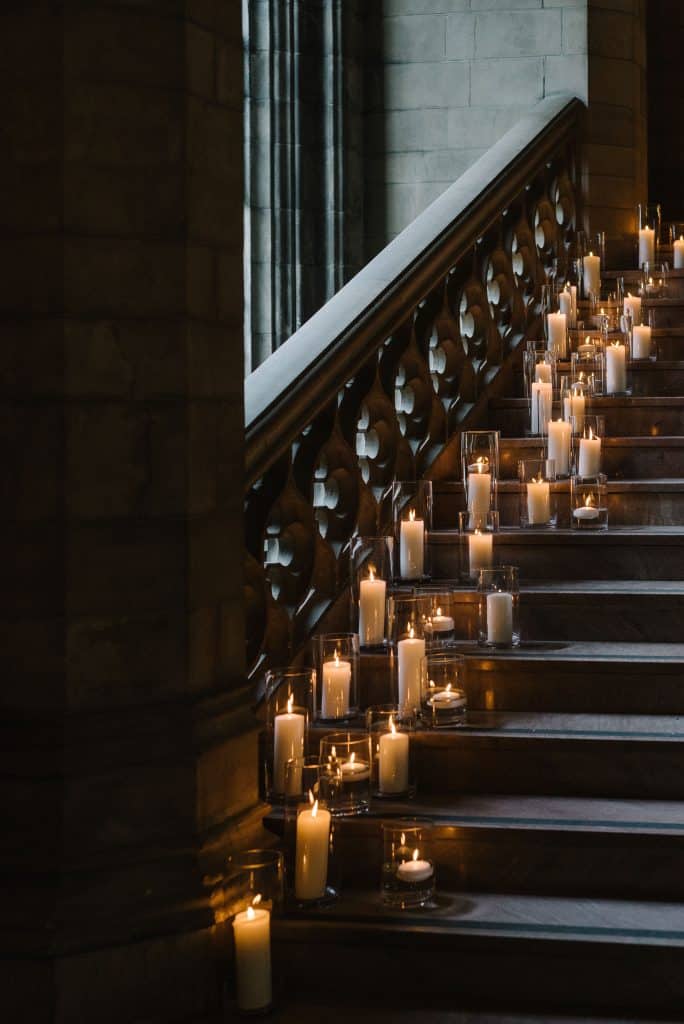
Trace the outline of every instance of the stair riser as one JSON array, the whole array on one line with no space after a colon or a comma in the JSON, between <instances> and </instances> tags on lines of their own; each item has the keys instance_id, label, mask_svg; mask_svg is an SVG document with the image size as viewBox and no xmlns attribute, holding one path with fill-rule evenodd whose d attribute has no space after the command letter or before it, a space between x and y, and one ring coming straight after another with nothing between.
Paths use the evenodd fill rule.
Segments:
<instances>
[{"instance_id":1,"label":"stair riser","mask_svg":"<svg viewBox=\"0 0 684 1024\"><path fill-rule=\"evenodd\" d=\"M665 305L652 304L655 316L655 327L658 329L676 328L681 326L684 321L684 297L672 295L672 298L676 300Z\"/></svg>"},{"instance_id":2,"label":"stair riser","mask_svg":"<svg viewBox=\"0 0 684 1024\"><path fill-rule=\"evenodd\" d=\"M533 1010L583 1013L622 1012L633 1020L635 1015L679 1013L684 1002L684 950L676 946L650 946L593 941L591 931L585 941L564 941L562 931L549 942L542 933L538 938L516 937L515 927L506 935L489 936L484 928L455 932L447 928L435 932L424 925L427 913L405 916L403 927L389 931L373 921L370 926L350 922L342 931L335 920L274 921L274 971L285 979L305 979L307 991L329 997L332 983L337 1004L364 1005L381 993L384 1006L427 1005L449 1009L472 1006L528 1012ZM438 915L453 900L452 912L456 919L460 908L467 925L468 897L444 897ZM413 928L408 942L405 930Z\"/></svg>"},{"instance_id":3,"label":"stair riser","mask_svg":"<svg viewBox=\"0 0 684 1024\"><path fill-rule=\"evenodd\" d=\"M629 369L629 381L633 396L684 396L684 367L670 368L658 365L657 361L653 363L636 364ZM524 398L524 383L522 374L518 374L515 379L513 397ZM570 373L570 364L562 364L557 372ZM659 359L664 362L664 357L660 354Z\"/></svg>"},{"instance_id":4,"label":"stair riser","mask_svg":"<svg viewBox=\"0 0 684 1024\"><path fill-rule=\"evenodd\" d=\"M684 491L648 491L612 492L609 487L608 499L609 521L612 526L663 525L684 525ZM436 529L454 529L458 523L458 512L466 507L462 488L445 490L436 489L433 521ZM521 494L500 488L498 498L501 527L516 527L520 525ZM569 486L559 487L555 495L555 508L559 527L570 527L570 511Z\"/></svg>"},{"instance_id":5,"label":"stair riser","mask_svg":"<svg viewBox=\"0 0 684 1024\"><path fill-rule=\"evenodd\" d=\"M592 408L595 413L605 416L606 435L616 437L655 436L681 436L684 418L682 408L678 406L647 407L638 405L630 406L597 405ZM499 429L505 437L524 437L530 425L528 409L522 405L515 407L492 407L490 413L491 429Z\"/></svg>"},{"instance_id":6,"label":"stair riser","mask_svg":"<svg viewBox=\"0 0 684 1024\"><path fill-rule=\"evenodd\" d=\"M656 338L658 360L676 360L684 358L684 336L672 334Z\"/></svg>"},{"instance_id":7,"label":"stair riser","mask_svg":"<svg viewBox=\"0 0 684 1024\"><path fill-rule=\"evenodd\" d=\"M609 439L602 445L602 468L610 480L622 479L631 480L640 480L684 477L684 444L639 444L638 439L616 443ZM518 472L518 461L527 458L534 458L542 448L538 443L531 444L528 442L518 443L513 439L502 440L500 452L500 475L502 480L517 480Z\"/></svg>"},{"instance_id":8,"label":"stair riser","mask_svg":"<svg viewBox=\"0 0 684 1024\"><path fill-rule=\"evenodd\" d=\"M520 535L501 533L494 540L494 559L500 564L519 566L521 580L589 580L593 579L636 580L684 580L684 544L665 538L647 538L650 543L631 536L622 539L616 534L604 533L594 534L574 532L572 536L557 534L548 538L554 543L546 543L536 534L521 531ZM430 553L433 578L436 583L441 579L458 579L460 569L458 535L433 534ZM590 543L590 537L603 543Z\"/></svg>"},{"instance_id":9,"label":"stair riser","mask_svg":"<svg viewBox=\"0 0 684 1024\"><path fill-rule=\"evenodd\" d=\"M465 685L470 711L518 711L588 713L681 714L684 685L684 667L657 664L581 662L569 665L559 660L516 662L514 653L507 659L488 657L482 648L479 654L468 653ZM396 687L390 680L389 659L379 656L363 656L362 661L361 687L364 706L396 702ZM527 637L539 616L531 609L524 629ZM680 613L671 612L671 618L674 623Z\"/></svg>"}]
</instances>

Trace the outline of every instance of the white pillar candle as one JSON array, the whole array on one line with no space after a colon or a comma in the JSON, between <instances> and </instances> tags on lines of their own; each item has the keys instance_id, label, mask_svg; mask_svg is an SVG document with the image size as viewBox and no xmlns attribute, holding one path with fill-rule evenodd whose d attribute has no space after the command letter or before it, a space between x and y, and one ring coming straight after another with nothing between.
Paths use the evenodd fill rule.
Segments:
<instances>
[{"instance_id":1,"label":"white pillar candle","mask_svg":"<svg viewBox=\"0 0 684 1024\"><path fill-rule=\"evenodd\" d=\"M407 708L412 709L418 707L420 703L421 671L421 662L425 654L425 642L423 638L415 637L412 626L408 637L398 642L397 647L398 677L398 702L401 709Z\"/></svg>"},{"instance_id":2,"label":"white pillar candle","mask_svg":"<svg viewBox=\"0 0 684 1024\"><path fill-rule=\"evenodd\" d=\"M579 451L578 474L581 477L597 476L600 472L601 454L601 438L588 437L590 438L580 438Z\"/></svg>"},{"instance_id":3,"label":"white pillar candle","mask_svg":"<svg viewBox=\"0 0 684 1024\"><path fill-rule=\"evenodd\" d=\"M485 520L490 509L492 476L489 470L489 463L487 459L479 458L476 462L468 467L467 490L467 500L471 521L477 525Z\"/></svg>"},{"instance_id":4,"label":"white pillar candle","mask_svg":"<svg viewBox=\"0 0 684 1024\"><path fill-rule=\"evenodd\" d=\"M486 606L487 610L487 637L489 643L512 644L513 614L513 599L511 593L492 592L487 594Z\"/></svg>"},{"instance_id":5,"label":"white pillar candle","mask_svg":"<svg viewBox=\"0 0 684 1024\"><path fill-rule=\"evenodd\" d=\"M398 864L397 869L397 877L404 882L414 883L418 883L426 881L433 875L434 870L432 865L429 861L421 859L419 855L419 850L415 848L412 858Z\"/></svg>"},{"instance_id":6,"label":"white pillar candle","mask_svg":"<svg viewBox=\"0 0 684 1024\"><path fill-rule=\"evenodd\" d=\"M554 353L557 359L565 359L567 352L567 319L565 313L560 312L558 313L551 313L547 315L548 333L548 350Z\"/></svg>"},{"instance_id":7,"label":"white pillar candle","mask_svg":"<svg viewBox=\"0 0 684 1024\"><path fill-rule=\"evenodd\" d=\"M646 359L650 357L651 351L651 327L647 325L637 325L633 326L632 343L632 358L637 359Z\"/></svg>"},{"instance_id":8,"label":"white pillar candle","mask_svg":"<svg viewBox=\"0 0 684 1024\"><path fill-rule=\"evenodd\" d=\"M490 533L485 533L475 530L476 531L468 536L469 572L471 578L475 578L481 569L491 568L493 559L493 535Z\"/></svg>"},{"instance_id":9,"label":"white pillar candle","mask_svg":"<svg viewBox=\"0 0 684 1024\"><path fill-rule=\"evenodd\" d=\"M398 731L390 716L390 731L381 735L379 743L379 791L384 795L404 793L408 790L409 750L409 737L407 733Z\"/></svg>"},{"instance_id":10,"label":"white pillar candle","mask_svg":"<svg viewBox=\"0 0 684 1024\"><path fill-rule=\"evenodd\" d=\"M595 256L591 251L588 255L583 258L583 274L584 290L586 295L590 295L599 296L601 289L601 261L599 256Z\"/></svg>"},{"instance_id":11,"label":"white pillar candle","mask_svg":"<svg viewBox=\"0 0 684 1024\"><path fill-rule=\"evenodd\" d=\"M361 580L360 585L359 614L359 631L361 644L368 646L382 643L385 637L385 615L386 581L376 578L371 566L368 578Z\"/></svg>"},{"instance_id":12,"label":"white pillar candle","mask_svg":"<svg viewBox=\"0 0 684 1024\"><path fill-rule=\"evenodd\" d=\"M577 324L577 286L571 284L570 288L571 298L571 311L570 326L575 328Z\"/></svg>"},{"instance_id":13,"label":"white pillar candle","mask_svg":"<svg viewBox=\"0 0 684 1024\"><path fill-rule=\"evenodd\" d=\"M550 517L550 486L548 481L540 481L532 480L527 483L527 501L528 525L535 525L548 524Z\"/></svg>"},{"instance_id":14,"label":"white pillar candle","mask_svg":"<svg viewBox=\"0 0 684 1024\"><path fill-rule=\"evenodd\" d=\"M415 510L410 510L408 519L400 521L400 574L403 579L414 579L422 577L424 570L424 520L415 517Z\"/></svg>"},{"instance_id":15,"label":"white pillar candle","mask_svg":"<svg viewBox=\"0 0 684 1024\"><path fill-rule=\"evenodd\" d=\"M256 1011L266 1009L272 1002L271 974L270 913L265 909L250 907L245 911L237 914L233 922L238 1006L241 1011Z\"/></svg>"},{"instance_id":16,"label":"white pillar candle","mask_svg":"<svg viewBox=\"0 0 684 1024\"><path fill-rule=\"evenodd\" d=\"M655 229L646 227L639 230L639 265L640 269L646 261L651 265L655 262Z\"/></svg>"},{"instance_id":17,"label":"white pillar candle","mask_svg":"<svg viewBox=\"0 0 684 1024\"><path fill-rule=\"evenodd\" d=\"M532 383L531 392L531 432L535 434L544 432L547 423L551 416L553 399L552 384L541 381Z\"/></svg>"},{"instance_id":18,"label":"white pillar candle","mask_svg":"<svg viewBox=\"0 0 684 1024\"><path fill-rule=\"evenodd\" d=\"M552 383L552 369L551 364L543 362L535 364L535 381L538 382Z\"/></svg>"},{"instance_id":19,"label":"white pillar candle","mask_svg":"<svg viewBox=\"0 0 684 1024\"><path fill-rule=\"evenodd\" d=\"M674 241L673 250L673 265L674 269L684 269L684 236L680 236L680 239Z\"/></svg>"},{"instance_id":20,"label":"white pillar candle","mask_svg":"<svg viewBox=\"0 0 684 1024\"><path fill-rule=\"evenodd\" d=\"M570 468L570 456L572 429L571 424L562 420L549 420L548 425L548 458L554 460L556 475L568 475Z\"/></svg>"},{"instance_id":21,"label":"white pillar candle","mask_svg":"<svg viewBox=\"0 0 684 1024\"><path fill-rule=\"evenodd\" d=\"M569 422L572 416L575 420L575 432L579 433L583 432L585 415L585 397L582 393L573 391L570 396L564 398L564 419Z\"/></svg>"},{"instance_id":22,"label":"white pillar candle","mask_svg":"<svg viewBox=\"0 0 684 1024\"><path fill-rule=\"evenodd\" d=\"M559 309L566 317L569 324L572 319L572 297L569 289L564 289L559 295Z\"/></svg>"},{"instance_id":23,"label":"white pillar candle","mask_svg":"<svg viewBox=\"0 0 684 1024\"><path fill-rule=\"evenodd\" d=\"M291 697L287 703L287 712L276 715L274 722L274 755L273 782L275 793L285 794L286 784L286 765L289 760L303 757L304 751L305 715L292 711L293 702ZM289 778L290 788L295 794L301 786L301 766L297 776L297 772Z\"/></svg>"},{"instance_id":24,"label":"white pillar candle","mask_svg":"<svg viewBox=\"0 0 684 1024\"><path fill-rule=\"evenodd\" d=\"M624 299L623 311L625 315L631 309L633 325L640 323L641 317L641 309L642 301L640 296L632 296L630 292Z\"/></svg>"},{"instance_id":25,"label":"white pillar candle","mask_svg":"<svg viewBox=\"0 0 684 1024\"><path fill-rule=\"evenodd\" d=\"M322 669L322 693L321 716L325 719L334 719L346 716L349 711L349 701L351 674L351 662L344 660L340 660L336 653L334 660L323 662Z\"/></svg>"},{"instance_id":26,"label":"white pillar candle","mask_svg":"<svg viewBox=\"0 0 684 1024\"><path fill-rule=\"evenodd\" d=\"M612 394L623 393L626 389L626 355L624 343L612 343L606 347L606 394Z\"/></svg>"},{"instance_id":27,"label":"white pillar candle","mask_svg":"<svg viewBox=\"0 0 684 1024\"><path fill-rule=\"evenodd\" d=\"M317 800L310 809L303 810L297 815L296 837L295 894L297 899L306 900L319 899L325 895L328 866L329 838L331 818L330 812L318 806Z\"/></svg>"}]
</instances>

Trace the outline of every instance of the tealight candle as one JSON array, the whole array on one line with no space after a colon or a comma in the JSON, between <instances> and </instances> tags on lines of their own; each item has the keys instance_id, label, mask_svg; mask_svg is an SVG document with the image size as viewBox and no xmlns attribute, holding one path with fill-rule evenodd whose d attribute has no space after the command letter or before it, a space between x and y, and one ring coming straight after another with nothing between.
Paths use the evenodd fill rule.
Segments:
<instances>
[{"instance_id":1,"label":"tealight candle","mask_svg":"<svg viewBox=\"0 0 684 1024\"><path fill-rule=\"evenodd\" d=\"M373 566L369 566L369 577L360 581L359 616L359 626L360 642L365 646L380 644L385 640L385 615L386 581L376 578Z\"/></svg>"},{"instance_id":2,"label":"tealight candle","mask_svg":"<svg viewBox=\"0 0 684 1024\"><path fill-rule=\"evenodd\" d=\"M241 1011L252 1012L266 1009L272 1002L270 923L270 914L268 910L251 906L245 911L237 914L233 921L238 1006Z\"/></svg>"},{"instance_id":3,"label":"tealight candle","mask_svg":"<svg viewBox=\"0 0 684 1024\"><path fill-rule=\"evenodd\" d=\"M300 812L297 817L296 836L295 895L299 900L313 900L323 898L326 890L331 815L329 811L321 809L310 792L309 798L312 803L311 808Z\"/></svg>"},{"instance_id":4,"label":"tealight candle","mask_svg":"<svg viewBox=\"0 0 684 1024\"><path fill-rule=\"evenodd\" d=\"M513 634L513 598L510 593L502 592L492 592L487 594L486 602L487 620L487 638L489 643L496 644L512 644Z\"/></svg>"},{"instance_id":5,"label":"tealight candle","mask_svg":"<svg viewBox=\"0 0 684 1024\"><path fill-rule=\"evenodd\" d=\"M573 510L573 515L576 519L583 520L592 520L599 517L599 510L595 505L594 500L590 494L586 496L584 505L578 507Z\"/></svg>"},{"instance_id":6,"label":"tealight candle","mask_svg":"<svg viewBox=\"0 0 684 1024\"><path fill-rule=\"evenodd\" d=\"M362 760L357 761L355 753L352 752L349 759L340 765L341 778L345 782L360 782L369 778L370 772L370 768L368 764Z\"/></svg>"},{"instance_id":7,"label":"tealight candle","mask_svg":"<svg viewBox=\"0 0 684 1024\"><path fill-rule=\"evenodd\" d=\"M616 342L606 347L606 394L612 394L623 393L626 389L626 354L624 344Z\"/></svg>"},{"instance_id":8,"label":"tealight candle","mask_svg":"<svg viewBox=\"0 0 684 1024\"><path fill-rule=\"evenodd\" d=\"M442 614L441 608L439 606L434 614L430 618L430 624L433 632L436 633L453 631L454 627L454 620L452 616Z\"/></svg>"},{"instance_id":9,"label":"tealight candle","mask_svg":"<svg viewBox=\"0 0 684 1024\"><path fill-rule=\"evenodd\" d=\"M557 313L551 313L547 315L548 333L548 350L554 353L557 359L561 359L565 358L567 353L567 318L565 313L561 312Z\"/></svg>"},{"instance_id":10,"label":"tealight candle","mask_svg":"<svg viewBox=\"0 0 684 1024\"><path fill-rule=\"evenodd\" d=\"M489 512L490 506L492 476L489 470L489 460L480 456L476 462L468 467L468 482L467 486L468 496L468 510L475 524L484 520Z\"/></svg>"},{"instance_id":11,"label":"tealight candle","mask_svg":"<svg viewBox=\"0 0 684 1024\"><path fill-rule=\"evenodd\" d=\"M303 757L304 750L305 715L293 711L293 697L287 700L287 711L276 715L274 722L274 746L273 783L275 792L279 794L285 794L286 765L288 761ZM299 792L301 785L301 765L298 766L290 776L289 780L293 793Z\"/></svg>"},{"instance_id":12,"label":"tealight candle","mask_svg":"<svg viewBox=\"0 0 684 1024\"><path fill-rule=\"evenodd\" d=\"M595 353L595 345L590 336L586 336L584 343L579 345L577 350L579 354L587 356L588 355L593 356Z\"/></svg>"},{"instance_id":13,"label":"tealight candle","mask_svg":"<svg viewBox=\"0 0 684 1024\"><path fill-rule=\"evenodd\" d=\"M652 264L655 260L655 229L646 227L639 230L639 267L642 267L644 263Z\"/></svg>"},{"instance_id":14,"label":"tealight candle","mask_svg":"<svg viewBox=\"0 0 684 1024\"><path fill-rule=\"evenodd\" d=\"M674 269L684 269L684 236L681 235L679 239L674 241L673 248L673 265Z\"/></svg>"},{"instance_id":15,"label":"tealight candle","mask_svg":"<svg viewBox=\"0 0 684 1024\"><path fill-rule=\"evenodd\" d=\"M529 525L536 525L547 524L550 519L550 486L548 481L538 480L533 479L527 482L527 501L528 521Z\"/></svg>"},{"instance_id":16,"label":"tealight candle","mask_svg":"<svg viewBox=\"0 0 684 1024\"><path fill-rule=\"evenodd\" d=\"M397 645L398 680L398 696L400 709L420 707L421 670L421 662L425 654L425 640L415 636L413 626L409 631L409 636L399 641Z\"/></svg>"},{"instance_id":17,"label":"tealight candle","mask_svg":"<svg viewBox=\"0 0 684 1024\"><path fill-rule=\"evenodd\" d=\"M379 791L383 794L392 794L405 793L408 789L409 755L409 737L407 733L399 731L390 715L390 731L381 735L379 742Z\"/></svg>"},{"instance_id":18,"label":"tealight candle","mask_svg":"<svg viewBox=\"0 0 684 1024\"><path fill-rule=\"evenodd\" d=\"M590 436L586 438L580 438L579 453L578 476L582 477L595 476L600 473L601 449L601 438L594 438L590 427Z\"/></svg>"},{"instance_id":19,"label":"tealight candle","mask_svg":"<svg viewBox=\"0 0 684 1024\"><path fill-rule=\"evenodd\" d=\"M468 536L469 554L469 572L471 577L476 577L480 569L485 568L490 568L492 565L493 551L493 535L490 533L485 533L475 530L476 531Z\"/></svg>"},{"instance_id":20,"label":"tealight candle","mask_svg":"<svg viewBox=\"0 0 684 1024\"><path fill-rule=\"evenodd\" d=\"M349 697L352 667L349 661L340 659L336 652L334 660L324 661L322 667L321 717L325 719L334 719L343 717L349 713Z\"/></svg>"},{"instance_id":21,"label":"tealight candle","mask_svg":"<svg viewBox=\"0 0 684 1024\"><path fill-rule=\"evenodd\" d=\"M397 865L397 877L403 881L409 883L417 883L425 881L433 876L434 869L431 863L426 860L420 859L419 849L415 849L411 859L402 862Z\"/></svg>"},{"instance_id":22,"label":"tealight candle","mask_svg":"<svg viewBox=\"0 0 684 1024\"><path fill-rule=\"evenodd\" d=\"M422 577L424 570L424 520L416 517L415 511L411 508L408 519L400 521L400 574L403 579L416 579Z\"/></svg>"},{"instance_id":23,"label":"tealight candle","mask_svg":"<svg viewBox=\"0 0 684 1024\"><path fill-rule=\"evenodd\" d=\"M556 474L564 476L569 473L572 430L571 424L562 420L548 420L548 459L554 460Z\"/></svg>"},{"instance_id":24,"label":"tealight candle","mask_svg":"<svg viewBox=\"0 0 684 1024\"><path fill-rule=\"evenodd\" d=\"M466 698L462 692L456 692L452 690L450 682L444 690L432 690L435 684L431 682L431 688L429 694L429 700L432 705L445 710L466 704Z\"/></svg>"},{"instance_id":25,"label":"tealight candle","mask_svg":"<svg viewBox=\"0 0 684 1024\"><path fill-rule=\"evenodd\" d=\"M632 335L632 358L637 359L646 359L650 357L651 351L651 327L648 325L634 325Z\"/></svg>"},{"instance_id":26,"label":"tealight candle","mask_svg":"<svg viewBox=\"0 0 684 1024\"><path fill-rule=\"evenodd\" d=\"M591 252L583 258L583 278L585 294L599 297L601 289L601 261L599 256L594 256L593 252Z\"/></svg>"}]
</instances>

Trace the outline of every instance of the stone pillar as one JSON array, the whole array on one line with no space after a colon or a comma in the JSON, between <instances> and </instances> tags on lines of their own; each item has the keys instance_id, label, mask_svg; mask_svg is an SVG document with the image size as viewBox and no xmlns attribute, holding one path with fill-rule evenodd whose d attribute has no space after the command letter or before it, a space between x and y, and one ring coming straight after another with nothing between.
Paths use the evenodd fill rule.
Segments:
<instances>
[{"instance_id":1,"label":"stone pillar","mask_svg":"<svg viewBox=\"0 0 684 1024\"><path fill-rule=\"evenodd\" d=\"M4 490L2 648L3 929L0 999L6 1020L66 1022L195 1019L217 1007L222 971L206 878L219 873L232 846L252 841L259 823L256 734L244 677L242 587L242 46L239 4L232 0L45 4L9 4L0 19L4 48L0 116L3 125L0 302Z\"/></svg>"}]
</instances>

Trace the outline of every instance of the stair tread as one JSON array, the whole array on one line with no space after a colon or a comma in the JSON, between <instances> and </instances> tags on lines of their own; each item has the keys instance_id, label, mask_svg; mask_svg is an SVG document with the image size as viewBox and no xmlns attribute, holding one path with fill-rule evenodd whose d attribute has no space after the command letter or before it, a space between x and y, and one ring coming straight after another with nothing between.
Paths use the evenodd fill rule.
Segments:
<instances>
[{"instance_id":1,"label":"stair tread","mask_svg":"<svg viewBox=\"0 0 684 1024\"><path fill-rule=\"evenodd\" d=\"M440 889L433 905L418 911L389 909L375 890L345 890L345 899L325 911L324 915L304 910L275 922L275 935L286 937L293 925L304 923L307 929L315 928L338 934L339 924L347 920L352 931L403 935L411 925L410 943L431 942L436 936L473 935L519 939L543 939L547 941L583 942L684 947L684 904L680 902L644 901L479 892L461 893Z\"/></svg>"},{"instance_id":2,"label":"stair tread","mask_svg":"<svg viewBox=\"0 0 684 1024\"><path fill-rule=\"evenodd\" d=\"M684 489L684 477L652 477L654 478L632 479L625 478L613 479L608 478L607 485L609 491L617 493L628 491L654 491L658 490L678 492ZM464 492L464 485L459 481L440 481L434 486L437 494L449 490ZM523 485L516 479L500 479L497 485L498 490L515 492L521 489ZM555 480L555 487L569 489L570 485L569 479Z\"/></svg>"},{"instance_id":3,"label":"stair tread","mask_svg":"<svg viewBox=\"0 0 684 1024\"><path fill-rule=\"evenodd\" d=\"M563 527L548 529L522 528L505 526L498 531L497 536L505 536L506 542L526 544L533 540L537 543L552 543L572 539L600 545L602 547L615 543L621 544L627 539L637 539L641 542L646 541L659 542L665 540L684 541L684 525L632 525L616 526L604 531L584 532ZM436 540L441 543L451 542L459 537L459 531L455 529L438 529L430 532L430 541Z\"/></svg>"},{"instance_id":4,"label":"stair tread","mask_svg":"<svg viewBox=\"0 0 684 1024\"><path fill-rule=\"evenodd\" d=\"M518 666L526 661L535 662L560 661L568 664L577 663L581 665L596 662L639 666L642 670L644 665L664 664L679 665L684 663L684 643L581 641L566 641L562 642L543 642L523 644L514 651L485 650L475 643L458 643L458 649L469 655L470 660L495 661L498 667L509 660ZM681 586L684 593L684 582Z\"/></svg>"},{"instance_id":5,"label":"stair tread","mask_svg":"<svg viewBox=\"0 0 684 1024\"><path fill-rule=\"evenodd\" d=\"M384 1005L371 1000L370 994L363 992L363 1005L351 1004L340 1005L339 995L329 1002L321 998L310 1001L308 995L298 992L289 1005L278 1002L277 1024L320 1024L324 1021L328 1024L349 1024L352 1013L355 1024L658 1024L643 1018L612 1018L582 1016L550 1015L545 1012L520 1014L516 1013L424 1008L424 999L418 999L418 1004L411 1007L393 1005L383 996ZM211 1021L199 1021L195 1024L223 1024L224 1018L212 1018Z\"/></svg>"},{"instance_id":6,"label":"stair tread","mask_svg":"<svg viewBox=\"0 0 684 1024\"><path fill-rule=\"evenodd\" d=\"M416 736L433 745L461 743L468 737L501 737L515 739L534 739L538 738L607 740L677 742L684 738L684 715L649 715L614 713L584 713L549 711L469 711L466 722L456 730L420 732Z\"/></svg>"},{"instance_id":7,"label":"stair tread","mask_svg":"<svg viewBox=\"0 0 684 1024\"><path fill-rule=\"evenodd\" d=\"M602 395L589 397L586 408L599 407L626 407L643 406L655 408L666 406L684 406L684 396L672 395L663 396L659 395ZM529 399L522 397L490 396L489 403L492 408L500 408L527 409L529 405Z\"/></svg>"}]
</instances>

